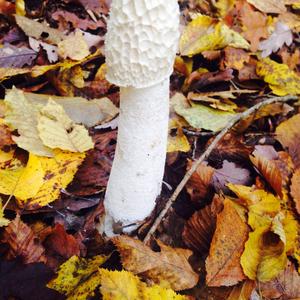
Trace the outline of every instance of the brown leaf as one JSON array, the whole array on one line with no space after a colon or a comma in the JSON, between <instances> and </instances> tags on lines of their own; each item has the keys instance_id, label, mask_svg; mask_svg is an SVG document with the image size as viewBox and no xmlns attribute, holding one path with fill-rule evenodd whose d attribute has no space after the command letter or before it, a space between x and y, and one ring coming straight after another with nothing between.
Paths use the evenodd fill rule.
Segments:
<instances>
[{"instance_id":1,"label":"brown leaf","mask_svg":"<svg viewBox=\"0 0 300 300\"><path fill-rule=\"evenodd\" d=\"M244 300L251 299L251 295L254 289L256 284L255 282L250 280L246 280L246 281L234 287L227 300Z\"/></svg>"},{"instance_id":2,"label":"brown leaf","mask_svg":"<svg viewBox=\"0 0 300 300\"><path fill-rule=\"evenodd\" d=\"M227 69L228 68L232 68L237 70L241 70L244 66L246 62L247 64L250 60L250 58L249 53L248 53L242 49L238 49L230 47L227 47L224 51L225 54L224 63Z\"/></svg>"},{"instance_id":3,"label":"brown leaf","mask_svg":"<svg viewBox=\"0 0 300 300\"><path fill-rule=\"evenodd\" d=\"M216 226L217 215L223 208L223 201L220 197L216 195L213 200L211 204L206 206L202 209L193 214L191 218L186 222L183 232L182 237L185 243L188 247L194 251L202 254L207 253L210 247L211 242Z\"/></svg>"},{"instance_id":4,"label":"brown leaf","mask_svg":"<svg viewBox=\"0 0 300 300\"><path fill-rule=\"evenodd\" d=\"M157 242L161 250L160 252L154 252L140 241L127 236L119 236L112 239L117 248L120 253L123 266L125 269L134 273L152 280L152 281L165 287L170 287L175 290L182 290L192 288L197 284L198 276L192 269L187 259L193 254L190 250L178 248L171 248L158 241Z\"/></svg>"},{"instance_id":5,"label":"brown leaf","mask_svg":"<svg viewBox=\"0 0 300 300\"><path fill-rule=\"evenodd\" d=\"M276 299L283 296L283 299L294 299L296 300L300 298L300 277L296 270L294 266L291 262L288 262L287 268L278 275L275 279L269 282L260 284L260 291L262 295L266 299Z\"/></svg>"},{"instance_id":6,"label":"brown leaf","mask_svg":"<svg viewBox=\"0 0 300 300\"><path fill-rule=\"evenodd\" d=\"M293 175L291 182L291 194L295 203L296 209L299 215L300 213L300 169L297 169Z\"/></svg>"},{"instance_id":7,"label":"brown leaf","mask_svg":"<svg viewBox=\"0 0 300 300\"><path fill-rule=\"evenodd\" d=\"M258 50L259 43L261 38L267 38L268 36L267 16L261 12L255 11L254 10L248 3L244 3L244 4L241 10L241 19L244 29L243 36L250 42L251 46L251 51L253 51L254 52ZM252 21L255 20L255 22Z\"/></svg>"},{"instance_id":8,"label":"brown leaf","mask_svg":"<svg viewBox=\"0 0 300 300\"><path fill-rule=\"evenodd\" d=\"M1 118L0 120L0 148L1 150L4 146L8 146L16 144L15 143L12 139L12 137L11 133L9 129L6 125L1 123Z\"/></svg>"},{"instance_id":9,"label":"brown leaf","mask_svg":"<svg viewBox=\"0 0 300 300\"><path fill-rule=\"evenodd\" d=\"M212 167L208 166L204 163L202 163L193 174L188 182L186 186L188 192L190 196L192 201L196 202L200 203L199 202L208 196L211 191L213 175L215 170ZM187 169L191 169L192 161L189 161Z\"/></svg>"},{"instance_id":10,"label":"brown leaf","mask_svg":"<svg viewBox=\"0 0 300 300\"><path fill-rule=\"evenodd\" d=\"M60 263L74 255L80 256L80 246L77 240L71 235L66 232L64 227L60 224L56 224L55 226L45 240L44 243L47 253L47 255L51 261L51 257L56 257L56 256L60 257L59 263ZM52 262L51 263L53 266Z\"/></svg>"},{"instance_id":11,"label":"brown leaf","mask_svg":"<svg viewBox=\"0 0 300 300\"><path fill-rule=\"evenodd\" d=\"M216 230L213 237L208 258L206 260L206 270L207 272L206 281L209 286L231 286L236 284L246 278L240 264L240 258L243 252L245 243L248 237L249 229L246 223L242 218L239 212L242 208L240 206L238 212L235 204L229 199L225 199L223 211L218 215L217 220Z\"/></svg>"},{"instance_id":12,"label":"brown leaf","mask_svg":"<svg viewBox=\"0 0 300 300\"><path fill-rule=\"evenodd\" d=\"M20 256L25 264L40 262L46 262L46 258L44 254L45 249L44 248L37 237L34 233L32 229L21 220L20 215L17 215L15 219L5 228L3 233L2 242L8 244L9 248L7 255L7 259L12 259Z\"/></svg>"},{"instance_id":13,"label":"brown leaf","mask_svg":"<svg viewBox=\"0 0 300 300\"><path fill-rule=\"evenodd\" d=\"M300 167L300 146L299 148L300 132L299 130L300 126L300 114L297 114L286 121L282 123L276 128L276 132L277 138L282 145L287 148L288 152L292 158L294 163L295 167L298 168Z\"/></svg>"}]
</instances>

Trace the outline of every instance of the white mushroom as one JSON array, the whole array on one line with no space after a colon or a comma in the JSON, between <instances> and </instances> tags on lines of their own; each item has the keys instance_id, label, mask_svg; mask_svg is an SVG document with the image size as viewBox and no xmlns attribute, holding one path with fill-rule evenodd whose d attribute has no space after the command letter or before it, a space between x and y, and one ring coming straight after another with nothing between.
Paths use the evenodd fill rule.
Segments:
<instances>
[{"instance_id":1,"label":"white mushroom","mask_svg":"<svg viewBox=\"0 0 300 300\"><path fill-rule=\"evenodd\" d=\"M106 213L104 231L110 236L113 222L117 222L125 226L144 219L150 214L154 207L156 198L160 194L164 170L166 155L169 107L169 78L172 72L174 59L176 54L179 36L179 8L176 0L113 0L109 19L105 45L106 59L108 69L107 78L110 82L120 86L120 111L116 152L107 188L104 202Z\"/></svg>"}]
</instances>

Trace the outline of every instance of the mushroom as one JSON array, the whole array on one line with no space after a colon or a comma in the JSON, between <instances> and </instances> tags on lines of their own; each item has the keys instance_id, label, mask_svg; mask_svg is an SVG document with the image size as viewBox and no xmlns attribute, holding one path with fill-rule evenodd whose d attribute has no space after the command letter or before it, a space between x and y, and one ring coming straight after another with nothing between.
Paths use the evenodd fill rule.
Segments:
<instances>
[{"instance_id":1,"label":"mushroom","mask_svg":"<svg viewBox=\"0 0 300 300\"><path fill-rule=\"evenodd\" d=\"M133 223L144 220L154 208L156 199L161 191L166 155L168 131L169 103L169 78L173 70L173 64L177 49L179 34L179 8L176 0L112 0L109 22L105 42L105 49L107 68L107 78L111 83L120 86L120 110L116 151L104 201L105 211L104 231L109 236L113 234L112 229L115 223L122 224L123 228Z\"/></svg>"}]
</instances>

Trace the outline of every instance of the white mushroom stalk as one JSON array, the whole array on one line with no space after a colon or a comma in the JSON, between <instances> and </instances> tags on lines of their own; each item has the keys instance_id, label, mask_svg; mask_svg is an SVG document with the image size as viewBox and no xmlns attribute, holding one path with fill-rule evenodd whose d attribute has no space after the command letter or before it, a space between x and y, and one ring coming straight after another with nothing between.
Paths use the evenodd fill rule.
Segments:
<instances>
[{"instance_id":1,"label":"white mushroom stalk","mask_svg":"<svg viewBox=\"0 0 300 300\"><path fill-rule=\"evenodd\" d=\"M179 8L176 0L113 0L109 19L105 45L106 61L108 69L107 78L110 82L120 86L120 111L116 152L107 188L104 202L106 213L104 230L107 235L112 235L112 223L119 223L125 226L143 220L150 214L154 207L156 198L160 194L165 164L167 143L169 108L169 78L172 72L174 59L176 54L179 36Z\"/></svg>"}]
</instances>

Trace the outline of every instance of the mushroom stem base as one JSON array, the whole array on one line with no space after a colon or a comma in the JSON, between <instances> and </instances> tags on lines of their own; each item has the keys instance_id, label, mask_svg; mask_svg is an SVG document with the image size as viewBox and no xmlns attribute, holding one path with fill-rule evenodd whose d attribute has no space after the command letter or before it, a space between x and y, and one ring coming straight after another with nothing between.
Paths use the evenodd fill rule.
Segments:
<instances>
[{"instance_id":1,"label":"mushroom stem base","mask_svg":"<svg viewBox=\"0 0 300 300\"><path fill-rule=\"evenodd\" d=\"M124 226L143 220L149 216L155 205L155 201L161 190L165 164L167 144L169 111L169 78L160 83L146 88L121 88L120 95L120 112L118 130L118 138L115 156L106 192L104 204L106 212L106 219L104 231L108 235L112 234L111 220L116 223L120 223Z\"/></svg>"}]
</instances>

